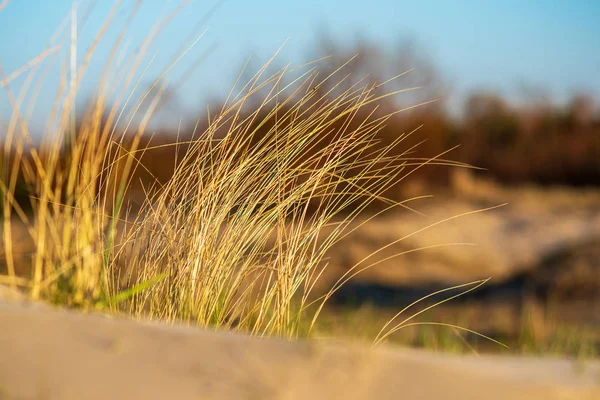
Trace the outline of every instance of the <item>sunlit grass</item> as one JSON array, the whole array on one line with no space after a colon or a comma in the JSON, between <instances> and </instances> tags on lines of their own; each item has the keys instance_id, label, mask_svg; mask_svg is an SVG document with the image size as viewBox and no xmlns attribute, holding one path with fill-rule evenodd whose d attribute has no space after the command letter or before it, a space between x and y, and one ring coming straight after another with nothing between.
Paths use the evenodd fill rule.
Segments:
<instances>
[{"instance_id":1,"label":"sunlit grass","mask_svg":"<svg viewBox=\"0 0 600 400\"><path fill-rule=\"evenodd\" d=\"M197 42L193 42L146 91L139 87L153 58L146 54L162 23L152 28L140 49L117 64L127 26L119 32L104 67L95 97L81 110L76 110L78 89L98 43L103 38L118 7L116 3L87 52L78 57L77 13L71 13L71 30L63 47L68 49L54 107L42 142L34 144L28 121L43 80L48 49L17 72L27 75L17 94L13 92L8 78L2 83L14 110L3 134L2 176L3 244L7 273L2 282L27 292L31 298L82 309L121 313L137 318L234 329L262 336L274 335L291 338L311 333L328 298L351 278L374 265L368 256L347 272L327 294L319 296L313 291L327 264L326 255L333 246L340 246L353 223L375 200L385 203L387 211L407 205L384 197L387 190L425 164L461 165L438 157L423 159L412 156L414 148L404 143L413 132L399 133L393 141L383 145L377 135L389 119L404 109L383 113L378 110L380 100L415 88L381 94L383 84L369 84L365 79L345 86L344 64L333 74L322 76L316 62L295 69L288 66L272 72L272 59L247 82L237 83L219 111L208 116L207 126L197 125L193 140L153 146L145 138L152 135L149 125L168 88L166 77L171 69ZM172 147L176 153L172 177L166 182L137 183L136 172L144 169L143 156L163 147ZM16 220L25 226L34 248L29 273L20 276L15 266L13 229ZM379 343L410 322L410 317L397 324L386 324L377 337ZM28 191L31 213L26 213L16 198L17 187L24 184ZM142 192L141 204L134 203Z\"/></svg>"}]
</instances>

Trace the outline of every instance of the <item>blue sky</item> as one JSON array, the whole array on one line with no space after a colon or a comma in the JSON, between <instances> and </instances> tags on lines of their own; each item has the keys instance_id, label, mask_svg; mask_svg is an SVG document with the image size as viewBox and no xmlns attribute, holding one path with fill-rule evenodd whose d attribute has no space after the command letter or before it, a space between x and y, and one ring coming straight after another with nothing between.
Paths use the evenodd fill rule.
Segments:
<instances>
[{"instance_id":1,"label":"blue sky","mask_svg":"<svg viewBox=\"0 0 600 400\"><path fill-rule=\"evenodd\" d=\"M343 1L320 0L286 1L257 0L251 1L225 0L202 29L208 28L208 32L178 68L183 68L213 45L214 50L179 92L177 106L188 111L199 106L211 95L220 95L231 87L245 58L252 52L259 63L271 55L285 39L290 38L280 57L281 62L302 62L314 56L311 50L324 27L343 44L360 34L389 48L401 39L413 37L420 50L428 55L452 89L449 100L454 107L458 107L468 91L483 89L495 90L514 98L522 85L545 88L556 101L562 101L575 91L583 91L600 96L600 0L527 1L510 0L500 1L463 0L447 1L424 0L418 1ZM12 0L0 14L0 61L4 74L9 74L44 49L52 33L67 14L72 3L68 0ZM194 0L171 24L152 47L150 53L156 53L156 73L167 63L193 27L217 1ZM164 10L176 7L179 1L158 1L146 0L135 20L128 37L133 43L142 38ZM97 2L79 38L80 53L88 45L112 4L110 0ZM41 93L38 108L42 114L53 100L49 89ZM122 21L134 2L126 1L116 21ZM5 111L8 107L6 95L0 92L0 107ZM23 76L11 83L11 88L17 92L23 81ZM90 77L99 71L101 62L96 61L90 69ZM94 60L101 60L109 46L101 47ZM81 1L80 17L90 2ZM93 79L81 91L91 91Z\"/></svg>"}]
</instances>

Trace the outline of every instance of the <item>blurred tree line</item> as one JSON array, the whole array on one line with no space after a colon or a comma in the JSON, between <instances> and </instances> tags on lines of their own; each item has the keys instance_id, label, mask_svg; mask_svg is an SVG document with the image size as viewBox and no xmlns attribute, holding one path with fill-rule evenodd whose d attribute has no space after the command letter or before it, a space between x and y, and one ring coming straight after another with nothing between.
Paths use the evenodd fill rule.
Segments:
<instances>
[{"instance_id":1,"label":"blurred tree line","mask_svg":"<svg viewBox=\"0 0 600 400\"><path fill-rule=\"evenodd\" d=\"M341 93L359 83L374 88L372 93L382 95L393 91L416 87L421 89L399 93L379 100L373 117L384 116L399 109L410 108L390 117L378 133L378 146L387 146L401 134L410 132L423 125L393 151L401 155L408 149L412 149L405 158L413 160L414 173L410 174L410 181L437 187L449 184L452 167L431 164L422 168L416 168L423 160L443 154L443 158L483 168L475 171L507 184L523 183L600 186L600 108L591 96L575 95L566 105L558 105L547 102L535 102L517 106L493 92L472 93L466 99L461 118L449 113L447 101L450 89L427 56L421 53L413 41L406 41L393 48L384 48L364 38L357 39L351 45L343 46L325 34L313 54L331 56L318 63L319 77L325 77L337 71L335 77L313 87L317 98L333 99ZM149 185L166 182L172 173L177 154L185 151L188 145L172 146L166 145L176 140L185 141L193 139L194 133L201 132L210 124L207 116L193 119L174 129L160 129L145 137L139 147L152 146L151 150L140 153L139 158L144 167L137 168L133 182L144 182ZM259 114L250 145L260 143L260 136L273 126L273 120L267 117L269 110L264 108L263 116ZM388 190L386 197L399 200L405 197L403 181ZM335 137L335 125L330 134L324 135L313 151L317 151ZM372 112L373 108L366 106L351 124L358 124ZM20 202L27 202L26 186L19 182L17 196ZM245 108L250 113L256 109L262 99L258 96L250 100ZM217 101L207 107L215 112L223 106ZM65 146L64 157L65 163L69 161L68 150L69 146ZM393 80L389 79L407 71L411 71ZM454 146L459 146L448 154L443 153ZM8 167L6 158L3 164Z\"/></svg>"},{"instance_id":2,"label":"blurred tree line","mask_svg":"<svg viewBox=\"0 0 600 400\"><path fill-rule=\"evenodd\" d=\"M332 72L347 60L357 55L345 69L352 75L348 86L365 76L369 83L376 85L404 71L411 71L383 88L382 92L418 86L423 88L417 91L404 93L386 99L380 108L384 113L437 99L435 103L426 104L394 116L380 133L383 142L389 141L401 132L407 132L422 124L422 128L415 137L416 141L425 140L416 151L423 157L432 157L458 145L456 150L445 157L485 169L477 171L506 184L520 183L555 184L578 186L600 186L600 107L589 94L576 94L565 104L560 105L537 99L518 105L512 104L497 93L485 91L470 93L462 107L462 116L457 117L449 112L447 100L451 90L427 55L420 52L414 41L404 41L394 48L387 49L361 37L348 47L341 46L326 34L321 41L320 54L334 54L324 64L324 75ZM433 184L448 183L449 167L432 167L420 170L415 176Z\"/></svg>"},{"instance_id":3,"label":"blurred tree line","mask_svg":"<svg viewBox=\"0 0 600 400\"><path fill-rule=\"evenodd\" d=\"M482 168L475 172L508 184L526 183L579 186L600 186L600 107L589 94L576 94L565 104L554 104L546 99L536 99L517 105L512 103L497 93L486 91L474 92L467 96L460 117L449 112L448 98L452 90L426 53L419 51L421 47L411 40L400 41L396 46L388 48L362 37L345 46L328 34L324 34L310 56L313 60L324 55L332 55L319 63L320 76L328 76L336 71L337 77L318 87L319 94L333 98L358 83L377 88L373 93L382 94L419 86L419 90L403 92L379 101L376 115L380 116L417 105L422 105L394 115L378 133L382 146L391 143L399 134L413 131L416 127L423 126L396 151L401 152L415 145L414 157L427 158L436 156L451 148L458 147L443 157ZM409 178L433 185L449 184L451 167L430 165L417 171ZM394 81L388 79L408 71Z\"/></svg>"}]
</instances>

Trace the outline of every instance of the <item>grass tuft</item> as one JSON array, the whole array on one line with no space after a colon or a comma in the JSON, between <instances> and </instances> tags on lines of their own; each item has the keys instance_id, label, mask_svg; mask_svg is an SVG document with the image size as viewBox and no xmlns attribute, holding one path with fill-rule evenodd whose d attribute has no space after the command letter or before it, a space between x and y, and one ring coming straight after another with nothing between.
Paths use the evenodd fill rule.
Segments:
<instances>
[{"instance_id":1,"label":"grass tuft","mask_svg":"<svg viewBox=\"0 0 600 400\"><path fill-rule=\"evenodd\" d=\"M381 94L384 84L371 85L360 79L355 84L345 85L344 65L323 79L316 63L293 69L287 66L270 74L272 59L240 88L233 90L218 112L209 114L206 126L197 125L192 139L150 146L151 121L168 91L167 74L201 38L196 39L159 77L147 91L140 86L154 57L147 57L147 50L170 15L152 29L138 52L121 57L127 25L117 34L97 87L96 96L76 112L78 90L97 45L103 39L117 8L111 11L87 51L77 56L77 10L71 12L71 30L65 45L55 44L2 82L14 111L3 135L2 174L3 249L7 272L0 280L28 292L31 298L83 309L128 314L132 317L240 330L256 335L292 338L311 333L327 299L350 278L370 267L365 258L323 297L315 295L315 287L327 267L326 254L352 230L353 223L376 201L385 202L388 211L406 204L386 198L384 193L418 169L428 164L459 165L438 157L422 159L411 157L414 147L399 151L411 133L398 133L396 138L383 142L377 134L400 109L383 113L378 109L381 100L413 88ZM63 69L54 107L41 142L34 143L27 119L49 66L44 62L61 58L69 68ZM173 147L176 154L169 179L137 183L138 171L150 172L142 160L157 149ZM34 247L27 273L17 273L13 233L16 225L24 226ZM18 93L13 93L10 82L18 74L27 75ZM381 341L408 322L410 318L377 337ZM16 194L27 188L27 205ZM33 99L25 108L24 99Z\"/></svg>"}]
</instances>

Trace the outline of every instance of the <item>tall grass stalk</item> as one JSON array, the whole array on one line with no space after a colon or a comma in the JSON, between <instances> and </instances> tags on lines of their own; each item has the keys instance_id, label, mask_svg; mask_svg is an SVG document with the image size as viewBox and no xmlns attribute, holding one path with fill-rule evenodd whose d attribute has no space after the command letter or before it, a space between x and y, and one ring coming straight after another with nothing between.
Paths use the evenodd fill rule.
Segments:
<instances>
[{"instance_id":1,"label":"tall grass stalk","mask_svg":"<svg viewBox=\"0 0 600 400\"><path fill-rule=\"evenodd\" d=\"M85 107L77 127L73 122L76 93L96 48L119 6L117 1L79 65L76 61L77 27L73 25L69 58L72 66L70 86L64 73L44 140L34 145L22 101L28 96L34 104L40 86L31 87L37 76L44 80L45 56L25 69L28 75L18 94L12 93L10 81L3 85L14 110L4 133L2 172L3 245L8 273L3 280L27 290L33 299L43 299L70 306L131 314L135 317L236 329L258 335L298 336L300 319L309 312L314 323L324 303L340 285L324 296L315 296L314 288L327 265L328 250L339 244L373 201L384 201L389 209L406 205L385 198L382 194L416 169L428 164L457 165L437 157L424 160L411 157L413 148L397 151L409 134L400 133L390 144L382 146L377 133L398 110L383 115L378 109L378 102L399 92L381 94L381 84L338 85L345 80L343 68L324 78L319 75L318 63L294 69L288 66L272 73L272 59L242 87L231 92L218 114L209 116L206 126L197 125L193 140L152 147L147 140L149 125L168 87L165 79L171 64L147 92L140 90L148 49L162 26L173 18L171 14L153 28L139 50L116 65L128 27L127 22L118 34L98 83L97 94ZM142 157L166 145L178 149L172 177L166 182L141 185L135 181L136 171L144 168ZM19 277L14 266L12 230L15 223L25 225L34 247L30 273ZM32 214L26 214L14 197L18 179L23 179L30 192ZM143 192L143 202L131 210L134 197Z\"/></svg>"}]
</instances>

